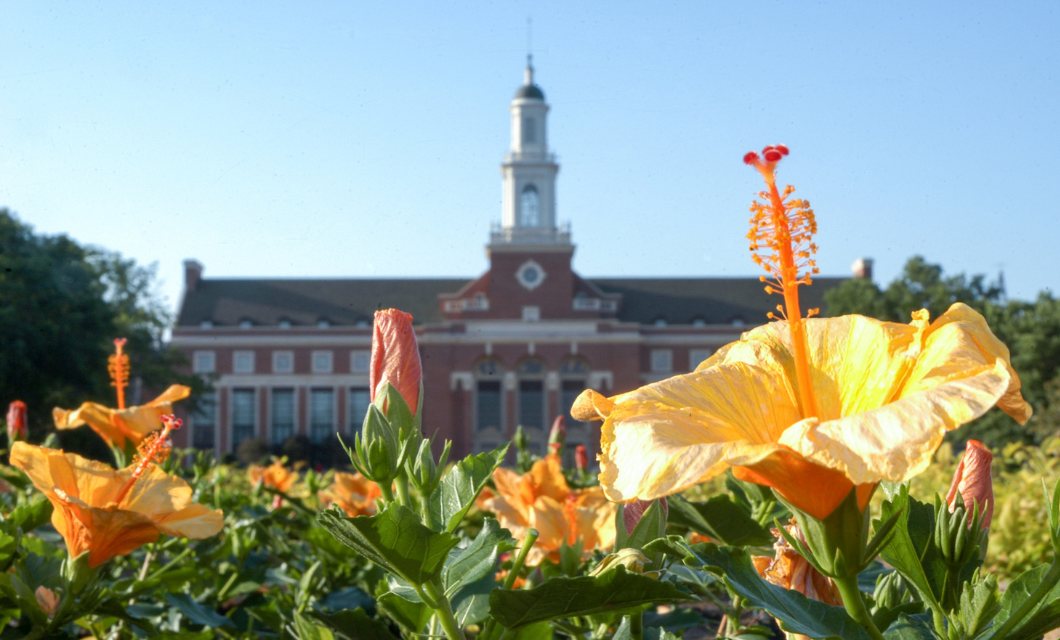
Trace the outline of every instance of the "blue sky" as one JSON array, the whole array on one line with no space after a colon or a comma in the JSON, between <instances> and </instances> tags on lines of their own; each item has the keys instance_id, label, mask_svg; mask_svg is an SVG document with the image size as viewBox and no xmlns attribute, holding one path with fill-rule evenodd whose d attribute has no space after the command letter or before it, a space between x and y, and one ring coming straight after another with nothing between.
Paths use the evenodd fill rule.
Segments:
<instances>
[{"instance_id":1,"label":"blue sky","mask_svg":"<svg viewBox=\"0 0 1060 640\"><path fill-rule=\"evenodd\" d=\"M877 3L739 2L267 3L263 2L57 3L3 1L0 31L0 202L43 233L64 233L159 266L163 293L176 304L185 257L200 259L208 277L474 276L485 270L488 226L500 217L500 161L509 141L507 104L521 82L531 15L537 79L551 105L549 140L559 158L558 215L573 224L576 270L587 276L758 276L746 248L747 208L761 179L740 161L744 152L782 141L793 150L779 172L818 212L821 273L846 276L854 258L874 257L877 282L890 282L910 255L920 254L954 272L1005 274L1010 297L1029 298L1060 283L1055 163L1060 137L1057 3Z\"/></svg>"}]
</instances>

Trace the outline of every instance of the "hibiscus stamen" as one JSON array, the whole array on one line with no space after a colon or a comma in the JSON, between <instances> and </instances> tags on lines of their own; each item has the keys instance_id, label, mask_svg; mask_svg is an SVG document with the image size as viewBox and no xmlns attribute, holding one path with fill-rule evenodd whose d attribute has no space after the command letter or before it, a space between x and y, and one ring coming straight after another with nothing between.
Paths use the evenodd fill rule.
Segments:
<instances>
[{"instance_id":1,"label":"hibiscus stamen","mask_svg":"<svg viewBox=\"0 0 1060 640\"><path fill-rule=\"evenodd\" d=\"M125 338L114 339L115 350L115 354L108 357L108 371L112 379L111 385L117 388L117 405L119 410L125 409L125 388L128 384L129 364L128 355L123 353L123 348L127 341Z\"/></svg>"},{"instance_id":2,"label":"hibiscus stamen","mask_svg":"<svg viewBox=\"0 0 1060 640\"><path fill-rule=\"evenodd\" d=\"M778 293L784 297L784 307L778 306L779 316L770 311L767 315L771 319L788 321L793 345L802 416L817 417L819 412L811 380L805 329L798 294L798 286L812 284L812 276L819 272L812 257L818 248L811 240L817 228L813 210L807 200L789 199L795 188L787 185L782 195L775 185L775 165L790 152L785 145L775 145L764 148L760 157L755 151L744 155L744 162L754 167L762 174L769 189L758 194L766 202L754 201L751 206L751 231L747 234L754 261L766 271L767 275L760 277L768 294ZM817 315L818 309L810 309L805 317Z\"/></svg>"},{"instance_id":3,"label":"hibiscus stamen","mask_svg":"<svg viewBox=\"0 0 1060 640\"><path fill-rule=\"evenodd\" d=\"M151 463L161 464L167 459L172 450L172 442L168 437L171 432L179 429L182 425L182 421L170 414L160 416L164 426L161 432L155 432L143 440L138 448L138 452L134 460L135 465L130 478L122 488L114 502L118 505L125 498L135 483L143 474Z\"/></svg>"}]
</instances>

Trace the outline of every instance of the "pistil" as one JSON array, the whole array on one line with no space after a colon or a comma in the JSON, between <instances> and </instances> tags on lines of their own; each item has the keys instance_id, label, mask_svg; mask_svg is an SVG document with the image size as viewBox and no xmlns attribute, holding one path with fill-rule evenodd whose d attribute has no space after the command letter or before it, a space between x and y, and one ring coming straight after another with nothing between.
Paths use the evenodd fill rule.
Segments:
<instances>
[{"instance_id":1,"label":"pistil","mask_svg":"<svg viewBox=\"0 0 1060 640\"><path fill-rule=\"evenodd\" d=\"M182 421L170 414L161 416L164 426L161 432L154 433L143 441L130 478L124 485L115 499L113 504L120 505L134 485L147 469L152 462L163 462L168 456L172 448L172 443L168 437L171 432L178 429L182 426Z\"/></svg>"},{"instance_id":2,"label":"pistil","mask_svg":"<svg viewBox=\"0 0 1060 640\"><path fill-rule=\"evenodd\" d=\"M123 353L123 348L127 341L125 338L114 339L115 350L115 354L108 358L108 371L112 379L112 386L116 387L117 397L117 407L120 411L126 408L124 391L128 384L129 364L128 355Z\"/></svg>"}]
</instances>

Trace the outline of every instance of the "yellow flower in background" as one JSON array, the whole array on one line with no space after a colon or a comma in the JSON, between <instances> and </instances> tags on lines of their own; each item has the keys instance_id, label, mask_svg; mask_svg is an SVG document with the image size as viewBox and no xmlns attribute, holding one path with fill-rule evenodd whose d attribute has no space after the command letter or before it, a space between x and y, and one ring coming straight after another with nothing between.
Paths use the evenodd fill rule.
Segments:
<instances>
[{"instance_id":1,"label":"yellow flower in background","mask_svg":"<svg viewBox=\"0 0 1060 640\"><path fill-rule=\"evenodd\" d=\"M125 469L116 470L102 463L85 459L77 455L18 442L12 446L10 463L25 472L37 489L43 492L53 505L52 523L65 540L71 559L90 551L89 566L95 567L118 555L125 555L147 543L157 541L160 535L199 539L216 535L223 527L223 513L192 502L192 490L184 480L166 473L152 461L165 455L169 446L165 438L171 428L167 425L158 438L153 439L136 462Z\"/></svg>"},{"instance_id":2,"label":"yellow flower in background","mask_svg":"<svg viewBox=\"0 0 1060 640\"><path fill-rule=\"evenodd\" d=\"M375 500L382 495L379 485L367 479L358 472L352 473L336 472L332 486L320 494L325 507L331 504L336 504L350 517L372 515L376 513Z\"/></svg>"},{"instance_id":3,"label":"yellow flower in background","mask_svg":"<svg viewBox=\"0 0 1060 640\"><path fill-rule=\"evenodd\" d=\"M751 249L773 252L757 259L768 271L766 291L783 294L786 305L778 308L784 319L749 331L688 374L664 380L611 398L586 390L571 411L579 419L603 419L600 481L608 498L615 501L649 500L679 492L732 468L737 478L772 487L796 507L817 518L826 518L857 484L862 509L880 480L903 481L924 470L946 432L981 415L995 404L1023 424L1032 412L1020 393L1020 380L1010 365L1008 349L993 335L982 316L960 302L931 323L925 310L914 312L912 324L883 322L857 315L825 319L801 318L797 291L816 271L810 256L816 249L810 239L817 226L807 202L789 199L792 187L779 194L773 180L773 169L788 149L767 146L764 163L753 153L744 158L766 176L768 206L755 202Z\"/></svg>"},{"instance_id":4,"label":"yellow flower in background","mask_svg":"<svg viewBox=\"0 0 1060 640\"><path fill-rule=\"evenodd\" d=\"M534 463L530 472L521 475L504 468L496 469L493 478L497 490L479 502L483 508L495 513L502 527L509 529L515 538L521 541L531 527L541 534L526 559L527 566L535 566L547 558L557 561L562 544L573 545L581 540L583 553L587 555L596 547L607 549L613 546L615 538L615 505L607 500L599 487L572 491L564 478L558 455L552 454Z\"/></svg>"},{"instance_id":5,"label":"yellow flower in background","mask_svg":"<svg viewBox=\"0 0 1060 640\"><path fill-rule=\"evenodd\" d=\"M127 408L125 404L124 392L128 379L128 356L122 352L126 339L114 340L116 349L115 355L110 356L108 370L117 393L117 410L97 403L85 402L77 410L68 410L57 407L53 409L53 421L58 430L74 429L87 424L111 446L124 449L127 441L131 441L134 446L138 446L148 434L159 429L162 415L172 414L172 403L187 398L192 391L189 387L177 384L171 386L159 396L146 404Z\"/></svg>"},{"instance_id":6,"label":"yellow flower in background","mask_svg":"<svg viewBox=\"0 0 1060 640\"><path fill-rule=\"evenodd\" d=\"M256 465L251 465L248 469L248 476L251 484L256 485L260 483L267 487L272 488L283 493L287 493L299 477L298 473L286 468L281 462L274 462L267 467Z\"/></svg>"}]
</instances>

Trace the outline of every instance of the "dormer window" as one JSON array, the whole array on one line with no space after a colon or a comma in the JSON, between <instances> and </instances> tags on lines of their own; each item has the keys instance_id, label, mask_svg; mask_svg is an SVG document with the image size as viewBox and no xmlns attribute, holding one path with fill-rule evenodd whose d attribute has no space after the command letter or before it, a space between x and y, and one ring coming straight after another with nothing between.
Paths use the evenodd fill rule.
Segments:
<instances>
[{"instance_id":1,"label":"dormer window","mask_svg":"<svg viewBox=\"0 0 1060 640\"><path fill-rule=\"evenodd\" d=\"M540 207L539 196L537 188L532 184L526 186L523 190L520 198L519 215L519 225L526 227L535 227L540 225Z\"/></svg>"},{"instance_id":2,"label":"dormer window","mask_svg":"<svg viewBox=\"0 0 1060 640\"><path fill-rule=\"evenodd\" d=\"M653 322L654 326L661 327L667 326L669 321L664 317L657 317Z\"/></svg>"},{"instance_id":3,"label":"dormer window","mask_svg":"<svg viewBox=\"0 0 1060 640\"><path fill-rule=\"evenodd\" d=\"M253 321L248 319L240 320L239 327L242 329L248 329L253 327Z\"/></svg>"},{"instance_id":4,"label":"dormer window","mask_svg":"<svg viewBox=\"0 0 1060 640\"><path fill-rule=\"evenodd\" d=\"M292 324L290 320L283 319L278 322L278 327L281 328L286 329L291 328Z\"/></svg>"},{"instance_id":5,"label":"dormer window","mask_svg":"<svg viewBox=\"0 0 1060 640\"><path fill-rule=\"evenodd\" d=\"M213 328L214 324L212 320L203 320L200 324L200 328L206 329Z\"/></svg>"},{"instance_id":6,"label":"dormer window","mask_svg":"<svg viewBox=\"0 0 1060 640\"><path fill-rule=\"evenodd\" d=\"M331 324L329 320L325 319L319 319L317 322L317 327L320 328L327 328L331 326Z\"/></svg>"}]
</instances>

